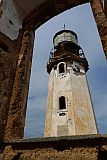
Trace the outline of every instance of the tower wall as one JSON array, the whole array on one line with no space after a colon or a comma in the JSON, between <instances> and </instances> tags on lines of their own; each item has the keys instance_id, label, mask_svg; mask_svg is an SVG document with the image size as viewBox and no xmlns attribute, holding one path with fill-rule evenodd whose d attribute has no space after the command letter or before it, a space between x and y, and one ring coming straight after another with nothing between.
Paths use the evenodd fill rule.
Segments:
<instances>
[{"instance_id":1,"label":"tower wall","mask_svg":"<svg viewBox=\"0 0 107 160\"><path fill-rule=\"evenodd\" d=\"M86 73L85 75L85 70L82 66L75 62L73 62L73 64L67 62L67 68L66 69L64 74L59 74L58 71L59 73L58 64L56 70L52 69L49 76L48 94L46 110L46 116L45 131L45 135L46 137L51 136L62 136L69 135L96 134L97 132L95 121L94 113L93 112L91 100L87 84ZM62 96L66 97L65 98L66 104L66 109L59 109L59 98ZM75 67L81 68L79 72L75 72L73 71ZM65 62L64 61L65 65L66 66ZM62 116L59 115L62 114Z\"/></svg>"},{"instance_id":2,"label":"tower wall","mask_svg":"<svg viewBox=\"0 0 107 160\"><path fill-rule=\"evenodd\" d=\"M74 112L75 128L75 133L76 135L89 134L96 134L97 132L97 130L95 120L93 108L91 100L90 92L88 86L88 84L85 71L83 70L81 70L79 74L78 72L76 76L76 74L72 72L72 91L73 107Z\"/></svg>"}]
</instances>

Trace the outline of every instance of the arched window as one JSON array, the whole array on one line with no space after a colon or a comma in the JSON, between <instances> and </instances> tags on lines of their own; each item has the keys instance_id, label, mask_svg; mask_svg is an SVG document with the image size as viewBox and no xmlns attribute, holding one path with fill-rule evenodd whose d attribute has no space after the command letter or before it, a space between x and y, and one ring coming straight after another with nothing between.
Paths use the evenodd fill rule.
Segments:
<instances>
[{"instance_id":1,"label":"arched window","mask_svg":"<svg viewBox=\"0 0 107 160\"><path fill-rule=\"evenodd\" d=\"M59 109L61 109L59 110L66 109L66 103L64 95L63 97L62 95L59 99Z\"/></svg>"},{"instance_id":2,"label":"arched window","mask_svg":"<svg viewBox=\"0 0 107 160\"><path fill-rule=\"evenodd\" d=\"M64 67L64 63L60 63L62 64L59 64L59 74L62 73L66 72L65 71Z\"/></svg>"}]
</instances>

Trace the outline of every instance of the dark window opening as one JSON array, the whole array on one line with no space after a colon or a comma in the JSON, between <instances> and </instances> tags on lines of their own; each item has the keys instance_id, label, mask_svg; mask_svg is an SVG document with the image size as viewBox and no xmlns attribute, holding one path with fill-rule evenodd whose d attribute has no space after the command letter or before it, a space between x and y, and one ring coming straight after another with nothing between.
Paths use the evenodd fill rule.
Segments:
<instances>
[{"instance_id":1,"label":"dark window opening","mask_svg":"<svg viewBox=\"0 0 107 160\"><path fill-rule=\"evenodd\" d=\"M80 68L77 66L76 65L73 69L74 72L80 72Z\"/></svg>"},{"instance_id":2,"label":"dark window opening","mask_svg":"<svg viewBox=\"0 0 107 160\"><path fill-rule=\"evenodd\" d=\"M5 50L3 51L8 52L9 48L7 45L1 42L0 43L0 49Z\"/></svg>"},{"instance_id":3,"label":"dark window opening","mask_svg":"<svg viewBox=\"0 0 107 160\"><path fill-rule=\"evenodd\" d=\"M66 103L64 95L63 97L62 95L59 99L59 109L61 109L59 110L66 109Z\"/></svg>"},{"instance_id":4,"label":"dark window opening","mask_svg":"<svg viewBox=\"0 0 107 160\"><path fill-rule=\"evenodd\" d=\"M59 113L59 116L65 116L65 113Z\"/></svg>"},{"instance_id":5,"label":"dark window opening","mask_svg":"<svg viewBox=\"0 0 107 160\"><path fill-rule=\"evenodd\" d=\"M59 66L59 73L64 73L65 72L64 69L64 64L62 62Z\"/></svg>"},{"instance_id":6,"label":"dark window opening","mask_svg":"<svg viewBox=\"0 0 107 160\"><path fill-rule=\"evenodd\" d=\"M57 65L55 65L54 68L55 71L57 69Z\"/></svg>"}]
</instances>

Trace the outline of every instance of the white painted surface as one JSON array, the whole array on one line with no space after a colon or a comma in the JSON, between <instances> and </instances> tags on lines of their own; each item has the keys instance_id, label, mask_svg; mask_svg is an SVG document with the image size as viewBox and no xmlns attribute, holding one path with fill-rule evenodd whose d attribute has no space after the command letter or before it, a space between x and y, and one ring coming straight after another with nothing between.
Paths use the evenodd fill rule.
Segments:
<instances>
[{"instance_id":1,"label":"white painted surface","mask_svg":"<svg viewBox=\"0 0 107 160\"><path fill-rule=\"evenodd\" d=\"M23 28L22 27L22 21L23 15L20 14L22 14L19 9L15 6L12 0L4 0L2 8L3 13L0 19L0 31L10 38L10 39L14 40L12 39L16 39L19 33L19 29Z\"/></svg>"},{"instance_id":2,"label":"white painted surface","mask_svg":"<svg viewBox=\"0 0 107 160\"><path fill-rule=\"evenodd\" d=\"M0 13L2 10L2 13L0 19L0 31L10 38L11 39L13 40L17 38L19 33L19 29L23 28L22 27L22 24L23 20L28 13L29 13L36 7L45 1L46 0L29 0L31 1L27 0L0 0L1 3L0 8Z\"/></svg>"}]
</instances>

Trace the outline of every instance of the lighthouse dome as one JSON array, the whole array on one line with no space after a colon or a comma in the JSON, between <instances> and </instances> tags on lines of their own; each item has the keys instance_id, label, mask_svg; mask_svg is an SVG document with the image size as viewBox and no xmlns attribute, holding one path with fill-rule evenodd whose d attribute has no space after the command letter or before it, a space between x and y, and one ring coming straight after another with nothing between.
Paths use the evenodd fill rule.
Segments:
<instances>
[{"instance_id":1,"label":"lighthouse dome","mask_svg":"<svg viewBox=\"0 0 107 160\"><path fill-rule=\"evenodd\" d=\"M54 37L53 39L54 47L56 47L60 44L58 43L65 42L69 42L73 43L78 46L78 39L76 33L70 30L62 30L58 32L57 32Z\"/></svg>"}]
</instances>

